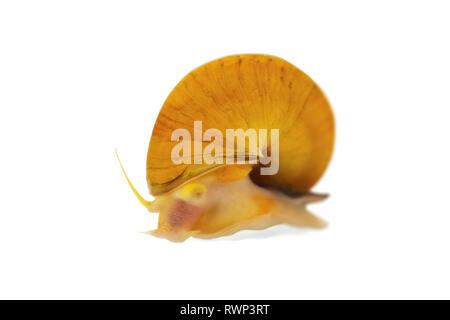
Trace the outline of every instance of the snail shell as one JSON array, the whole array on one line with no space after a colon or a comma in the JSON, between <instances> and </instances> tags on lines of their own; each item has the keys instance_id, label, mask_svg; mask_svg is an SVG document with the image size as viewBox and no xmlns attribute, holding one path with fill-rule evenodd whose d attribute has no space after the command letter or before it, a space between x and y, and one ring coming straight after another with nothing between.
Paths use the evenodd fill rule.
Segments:
<instances>
[{"instance_id":1,"label":"snail shell","mask_svg":"<svg viewBox=\"0 0 450 320\"><path fill-rule=\"evenodd\" d=\"M256 54L245 54L225 57L205 64L194 70L184 77L168 96L157 118L150 141L147 159L147 180L150 191L155 197L154 202L143 202L149 210L160 212L158 228L150 233L174 241L182 241L191 236L202 238L213 238L231 234L244 229L262 229L280 223L310 227L321 227L325 222L304 210L307 203L322 200L324 196L310 193L310 189L322 176L331 158L334 140L334 118L329 104L321 90L311 78L292 64L275 56ZM191 161L175 164L172 160L171 150L180 142L170 139L175 129L184 128L190 132L190 137L195 137L194 121L201 121L203 132L209 129L217 129L224 132L229 128L279 130L279 171L273 175L260 175L261 163L227 165L225 158L222 164L197 163L195 151L190 155ZM247 147L244 152L247 159L252 155ZM267 141L266 148L270 151L272 141ZM202 141L202 148L206 147L210 142ZM225 153L216 156L225 157Z\"/></svg>"}]
</instances>

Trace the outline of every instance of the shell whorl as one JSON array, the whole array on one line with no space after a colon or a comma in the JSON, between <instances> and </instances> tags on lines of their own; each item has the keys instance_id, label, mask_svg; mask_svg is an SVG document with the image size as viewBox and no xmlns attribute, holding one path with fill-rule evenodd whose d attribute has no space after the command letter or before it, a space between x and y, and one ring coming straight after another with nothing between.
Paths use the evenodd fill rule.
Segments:
<instances>
[{"instance_id":1,"label":"shell whorl","mask_svg":"<svg viewBox=\"0 0 450 320\"><path fill-rule=\"evenodd\" d=\"M279 170L277 174L264 176L253 173L252 180L258 184L288 189L300 192L308 191L322 176L331 158L334 140L334 118L329 103L320 89L313 80L298 68L286 61L275 56L255 54L229 56L209 62L192 71L181 80L168 96L156 120L149 146L147 160L147 179L150 192L154 195L164 194L180 185L216 168L217 164L174 164L171 159L171 150L178 143L171 140L171 133L180 127L189 130L194 138L194 121L202 121L204 130L215 128L221 130L237 128L248 129L279 129Z\"/></svg>"}]
</instances>

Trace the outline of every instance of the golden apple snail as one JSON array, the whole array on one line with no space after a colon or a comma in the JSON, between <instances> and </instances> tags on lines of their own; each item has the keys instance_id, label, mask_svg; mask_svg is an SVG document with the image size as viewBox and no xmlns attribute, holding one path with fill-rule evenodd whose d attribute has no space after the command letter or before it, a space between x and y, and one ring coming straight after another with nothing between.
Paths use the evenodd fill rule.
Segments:
<instances>
[{"instance_id":1,"label":"golden apple snail","mask_svg":"<svg viewBox=\"0 0 450 320\"><path fill-rule=\"evenodd\" d=\"M334 141L334 117L327 99L313 80L292 64L275 56L256 54L245 54L225 57L205 64L194 70L182 79L168 96L157 118L150 141L147 159L147 180L149 189L155 200L148 201L141 197L126 176L133 191L143 205L151 212L159 212L158 228L147 233L174 241L183 241L190 237L209 239L229 235L244 229L262 229L281 223L302 227L318 228L325 225L324 221L307 211L306 204L324 199L326 195L314 194L310 190L323 174L331 158ZM228 132L238 129L245 133L257 133L257 147L251 145L249 136L245 136L244 145L239 145ZM270 174L261 174L271 166L276 170ZM179 132L180 128L187 134L174 137L174 132ZM181 156L174 161L174 151ZM211 155L214 161L204 161ZM180 148L181 139L184 145Z\"/></svg>"}]
</instances>

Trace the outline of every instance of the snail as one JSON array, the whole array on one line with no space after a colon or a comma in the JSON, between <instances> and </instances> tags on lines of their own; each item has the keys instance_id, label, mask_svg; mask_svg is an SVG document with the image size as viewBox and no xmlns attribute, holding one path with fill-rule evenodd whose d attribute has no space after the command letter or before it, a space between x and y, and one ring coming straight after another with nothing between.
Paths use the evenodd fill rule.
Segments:
<instances>
[{"instance_id":1,"label":"snail","mask_svg":"<svg viewBox=\"0 0 450 320\"><path fill-rule=\"evenodd\" d=\"M300 227L321 228L327 223L306 210L307 204L325 199L328 195L314 193L310 191L323 174L331 158L334 142L334 117L328 101L316 83L297 67L278 57L261 54L242 54L229 56L209 62L192 71L179 82L167 98L156 120L149 145L147 159L147 181L150 192L154 197L153 201L146 201L133 186L120 163L124 174L132 190L140 202L151 212L159 212L158 228L147 233L180 243L190 237L209 239L230 235L242 230L261 230L277 224L287 224ZM229 137L227 130L239 128L244 135L245 144L238 147L235 138L239 139L239 135ZM251 145L249 133L257 133L258 146ZM263 170L272 171L265 175ZM181 134L173 134L181 129Z\"/></svg>"}]
</instances>

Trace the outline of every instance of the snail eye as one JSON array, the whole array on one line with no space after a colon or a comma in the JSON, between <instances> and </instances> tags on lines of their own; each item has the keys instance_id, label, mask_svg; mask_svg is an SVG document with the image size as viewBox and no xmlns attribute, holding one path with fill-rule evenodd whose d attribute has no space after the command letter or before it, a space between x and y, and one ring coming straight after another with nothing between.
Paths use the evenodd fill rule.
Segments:
<instances>
[{"instance_id":1,"label":"snail eye","mask_svg":"<svg viewBox=\"0 0 450 320\"><path fill-rule=\"evenodd\" d=\"M200 183L189 183L181 188L176 194L179 198L186 200L194 199L197 198L201 198L207 191L207 189L205 185Z\"/></svg>"}]
</instances>

